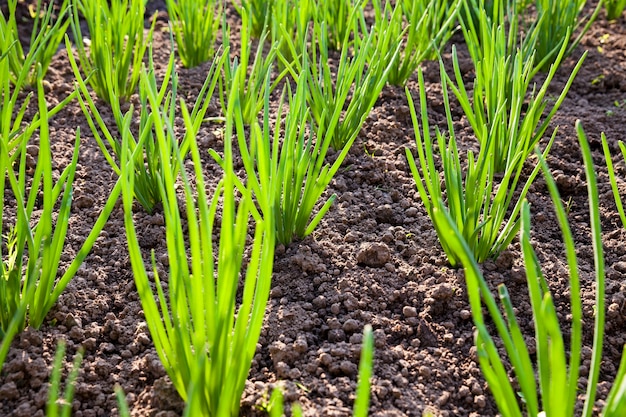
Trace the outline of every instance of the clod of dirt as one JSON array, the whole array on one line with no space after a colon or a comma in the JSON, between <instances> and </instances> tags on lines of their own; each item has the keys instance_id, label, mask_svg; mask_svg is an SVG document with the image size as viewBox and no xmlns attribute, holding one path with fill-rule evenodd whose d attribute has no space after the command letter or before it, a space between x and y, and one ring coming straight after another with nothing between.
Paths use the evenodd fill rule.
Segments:
<instances>
[{"instance_id":1,"label":"clod of dirt","mask_svg":"<svg viewBox=\"0 0 626 417\"><path fill-rule=\"evenodd\" d=\"M390 260L391 256L389 247L383 243L372 242L363 244L357 254L357 263L372 267L382 267Z\"/></svg>"}]
</instances>

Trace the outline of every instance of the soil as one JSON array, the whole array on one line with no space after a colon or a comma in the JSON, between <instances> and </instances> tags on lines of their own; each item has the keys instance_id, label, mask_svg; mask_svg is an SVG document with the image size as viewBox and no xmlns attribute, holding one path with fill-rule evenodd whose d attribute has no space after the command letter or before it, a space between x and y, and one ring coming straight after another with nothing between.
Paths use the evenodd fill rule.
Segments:
<instances>
[{"instance_id":1,"label":"soil","mask_svg":"<svg viewBox=\"0 0 626 417\"><path fill-rule=\"evenodd\" d=\"M339 198L311 236L276 250L272 290L265 323L242 400L241 415L261 416L272 388L282 385L288 404L298 400L307 416L350 416L354 399L362 329L368 322L375 329L375 357L370 416L422 416L427 410L438 416L496 416L493 399L479 368L473 345L473 330L463 272L449 266L419 197L405 159L405 148L415 146L407 99L402 88L386 86L326 195L336 193ZM126 246L122 209L119 203L96 245L39 330L28 328L14 340L0 378L0 416L43 416L53 355L59 339L67 342L66 369L80 346L86 349L72 406L76 417L118 415L113 390L115 383L122 386L134 416L179 416L184 406L161 366L145 322L132 275ZM548 160L564 201L569 203L569 218L577 245L582 279L585 331L581 387L588 372L593 321L593 261L585 179L573 122L581 119L592 145L600 189L603 234L607 272L607 313L606 336L597 407L601 407L613 380L625 340L626 320L626 234L615 208L600 144L600 132L606 132L612 152L617 155L626 115L626 20L606 21L602 14L570 58L563 64L550 88L550 96L558 96L578 58L588 49L588 55L551 127L560 126ZM64 265L70 262L100 211L117 177L99 150L77 102L72 102L50 121L57 170L63 168L70 158L77 128L81 129L80 156ZM538 179L527 197L532 206L533 242L564 323L567 327L569 296L567 268L559 231L543 178ZM498 258L481 266L490 285L506 284L514 298L524 335L532 342L533 328L520 249L517 240ZM165 253L163 216L158 210L152 215L139 211L135 216L143 250L156 252L160 268L167 270L160 255ZM64 50L59 50L46 77L47 100L54 105L73 90L73 76ZM438 63L424 63L430 122L445 127ZM170 50L164 1L149 1L147 16L160 9L154 43L157 62L164 63ZM209 65L190 70L179 68L182 94L194 99L203 81ZM471 79L471 65L460 34L456 34L444 51L444 59L449 67L451 44L458 45L464 77ZM202 129L198 140L203 149L222 147L220 127L210 124ZM476 146L458 106L453 111L461 150ZM621 190L626 196L624 163L617 164ZM217 182L219 173L206 157L208 177ZM419 97L415 75L407 84L415 97ZM238 16L229 9L229 20L237 28ZM217 104L211 108L209 116L220 116ZM110 118L104 105L100 110Z\"/></svg>"}]
</instances>

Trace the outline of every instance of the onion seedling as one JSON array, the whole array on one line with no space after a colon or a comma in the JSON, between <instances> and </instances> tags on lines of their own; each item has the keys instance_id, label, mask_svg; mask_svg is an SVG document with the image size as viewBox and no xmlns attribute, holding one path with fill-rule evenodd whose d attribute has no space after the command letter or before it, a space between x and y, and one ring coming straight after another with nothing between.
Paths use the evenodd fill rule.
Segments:
<instances>
[{"instance_id":1,"label":"onion seedling","mask_svg":"<svg viewBox=\"0 0 626 417\"><path fill-rule=\"evenodd\" d=\"M617 19L621 16L623 12L626 7L626 0L604 0L607 20L613 20Z\"/></svg>"},{"instance_id":2,"label":"onion seedling","mask_svg":"<svg viewBox=\"0 0 626 417\"><path fill-rule=\"evenodd\" d=\"M414 72L422 61L436 58L438 53L452 35L461 1L437 0L403 0L400 5L403 14L395 14L389 13L389 8L384 14L379 0L373 0L376 21L374 29L379 36L388 31L392 31L397 42L402 42L399 55L394 62L389 72L388 81L391 85L403 86ZM371 56L369 61L381 59L377 56Z\"/></svg>"},{"instance_id":3,"label":"onion seedling","mask_svg":"<svg viewBox=\"0 0 626 417\"><path fill-rule=\"evenodd\" d=\"M144 34L144 14L146 0L133 0L129 2L121 0L74 0L73 5L73 13L72 28L81 67L96 95L114 107L119 105L119 101L127 101L136 90L145 53L152 39L156 16L152 20L152 24L147 35ZM84 38L80 27L79 10L85 19L89 30L89 38ZM88 45L88 51L84 45Z\"/></svg>"},{"instance_id":4,"label":"onion seedling","mask_svg":"<svg viewBox=\"0 0 626 417\"><path fill-rule=\"evenodd\" d=\"M176 72L174 54L172 50L160 88L157 84L151 49L149 50L148 69L142 70L140 81L139 96L140 101L139 114L139 127L136 137L130 127L136 111L132 105L126 113L122 113L119 106L113 106L113 113L118 126L119 136L108 127L89 93L85 82L82 78L77 64L70 53L69 58L76 77L79 103L98 145L109 164L118 175L122 172L119 162L124 151L122 147L124 139L119 137L128 136L126 141L132 154L137 148L135 170L135 196L145 210L150 213L161 200L160 185L163 169L178 169L177 160L161 161L158 147L158 142L155 137L154 114L165 108L170 124L174 125L178 85L178 77ZM228 52L217 54L213 61L206 78L190 114L194 131L188 132L179 145L182 155L186 155L188 147L187 140L190 135L196 134L205 118L211 98L216 87ZM154 108L149 102L149 90L158 91ZM172 136L169 140L175 140Z\"/></svg>"},{"instance_id":5,"label":"onion seedling","mask_svg":"<svg viewBox=\"0 0 626 417\"><path fill-rule=\"evenodd\" d=\"M332 1L324 1L318 2L315 11L315 20L319 22L325 22L326 33L328 46L334 50L341 50L346 49L350 46L352 39L352 35L356 37L357 25L364 17L363 10L369 0L336 0Z\"/></svg>"},{"instance_id":6,"label":"onion seedling","mask_svg":"<svg viewBox=\"0 0 626 417\"><path fill-rule=\"evenodd\" d=\"M309 22L314 18L314 9L315 5L312 0L287 0L273 3L273 15L271 31L272 40L272 44L277 44L279 62L278 60L279 69L291 66L297 66L308 38Z\"/></svg>"},{"instance_id":7,"label":"onion seedling","mask_svg":"<svg viewBox=\"0 0 626 417\"><path fill-rule=\"evenodd\" d=\"M25 150L34 133L43 124L47 125L49 119L67 104L74 97L73 93L50 110L43 112L43 119L38 112L27 126L23 126L24 118L32 93L28 94L21 106L17 106L19 93L30 73L30 65L21 66L16 77L12 84L9 53L16 45L15 40L8 44L9 39L0 35L0 50L4 51L0 56L0 128L0 142L2 149L0 153L0 189L3 195L7 194L8 188L18 186L18 195L21 190L25 190L25 176L19 173L26 171ZM5 203L4 197L0 202L0 232L6 241L4 246L0 250L0 364L1 369L13 339L23 328L28 309L37 288L35 284L25 287L21 286L23 256L29 245L24 239L25 228L20 224L19 241L17 225L10 226L8 230L3 229L2 215ZM42 70L39 64L37 77L41 80ZM17 178L14 169L17 165L20 182ZM21 221L30 225L29 221L22 216ZM64 181L61 177L57 183L62 185ZM10 173L9 184L5 183ZM27 60L33 60L33 56L29 56ZM10 194L16 195L13 189Z\"/></svg>"},{"instance_id":8,"label":"onion seedling","mask_svg":"<svg viewBox=\"0 0 626 417\"><path fill-rule=\"evenodd\" d=\"M574 241L556 185L542 155L538 155L562 234L570 277L571 325L568 353L559 318L548 283L543 274L536 254L531 244L530 231L530 208L528 202L523 202L520 240L523 253L535 333L536 365L532 361L529 348L519 326L509 294L503 283L497 289L504 313L500 309L473 257L472 252L449 215L444 211L437 211L449 242L459 254L464 266L473 319L476 327L475 342L479 363L501 414L505 416L522 416L524 409L529 416L574 416L579 394L583 317L579 269ZM580 122L576 126L584 161L589 200L592 245L594 254L596 302L594 308L594 324L593 345L586 391L581 416L588 417L593 415L598 385L604 332L605 306L604 294L605 284L598 192L590 148ZM621 416L626 410L626 355L623 354L616 378L600 415L614 417ZM489 331L483 311L483 303L486 308L513 368L513 380Z\"/></svg>"},{"instance_id":9,"label":"onion seedling","mask_svg":"<svg viewBox=\"0 0 626 417\"><path fill-rule=\"evenodd\" d=\"M61 372L63 359L66 349L65 342L61 340L57 347L54 359L50 381L50 387L48 393L48 398L46 408L46 417L70 417L72 409L72 404L75 388L80 366L82 362L84 353L82 347L77 353L74 359L72 366L65 383L65 388L63 398L59 398L61 379Z\"/></svg>"},{"instance_id":10,"label":"onion seedling","mask_svg":"<svg viewBox=\"0 0 626 417\"><path fill-rule=\"evenodd\" d=\"M313 38L311 42L308 103L319 135L325 135L327 131L333 136L331 146L336 150L341 150L356 137L385 85L392 66L399 53L400 44L396 40L392 31L385 32L383 36L377 36L374 30L367 32L364 22L360 25L363 35L358 31L354 33L355 39L354 46L350 48L346 34L335 74L329 66L329 37L326 24L318 15L314 22ZM349 19L356 28L358 14L355 7L350 15ZM368 65L367 60L372 56L378 57ZM401 14L401 9L395 8L393 14Z\"/></svg>"},{"instance_id":11,"label":"onion seedling","mask_svg":"<svg viewBox=\"0 0 626 417\"><path fill-rule=\"evenodd\" d=\"M537 16L541 17L540 21L532 29L537 35L535 63L540 64L541 70L548 70L564 46L566 50L565 56L570 55L595 20L603 5L603 0L599 1L591 16L580 17L587 0L573 0L569 1L557 0L536 0ZM574 33L578 34L572 39Z\"/></svg>"},{"instance_id":12,"label":"onion seedling","mask_svg":"<svg viewBox=\"0 0 626 417\"><path fill-rule=\"evenodd\" d=\"M324 203L317 213L312 215L316 205L345 158L351 146L354 137L344 146L332 165L325 163L325 158L333 137L339 114L335 114L327 129L314 130L310 124L311 118L307 104L309 65L306 50L303 54L302 70L296 82L296 90L294 95L289 84L284 88L279 105L273 132L270 132L269 103L270 86L269 79L265 81L263 127L256 121L250 127L249 139L246 135L242 115L235 113L235 123L239 147L246 173L247 181L255 196L265 218L272 217L276 230L276 240L283 244L288 244L295 238L302 238L313 232L336 198L334 194ZM282 114L286 94L288 98L288 112ZM222 165L222 160L216 153L212 152L215 159ZM236 108L240 106L238 97Z\"/></svg>"},{"instance_id":13,"label":"onion seedling","mask_svg":"<svg viewBox=\"0 0 626 417\"><path fill-rule=\"evenodd\" d=\"M533 53L537 40L537 32L532 32L518 45L517 17L513 14L514 6L508 9L510 25L506 22L504 11L500 9L492 21L482 9L478 14L478 26L474 27L471 21L467 24L463 24L463 31L475 69L472 101L465 87L455 48L453 48L453 62L455 82L445 73L447 81L464 111L481 147L493 146L492 160L496 172L504 172L508 169L520 170L526 159L547 130L554 115L562 103L587 54L582 56L572 71L566 84L552 106L548 114L544 115L549 100L546 96L548 89L566 52L566 45L563 44L540 88L530 84L540 68L535 66Z\"/></svg>"},{"instance_id":14,"label":"onion seedling","mask_svg":"<svg viewBox=\"0 0 626 417\"><path fill-rule=\"evenodd\" d=\"M521 176L522 154L517 152L513 161L497 181L493 158L495 150L495 141L490 141L481 148L476 156L471 150L467 152L466 164L462 164L457 147L450 107L446 77L441 64L441 74L444 106L447 119L449 139L437 128L436 133L436 145L431 138L426 105L426 95L422 70L418 69L421 111L422 134L410 92L406 89L415 135L419 165L419 169L410 150L406 148L406 156L421 199L431 220L435 227L439 240L452 266L458 266L462 256L457 247L448 242L445 223L441 224L441 217L435 214L442 211L448 214L463 237L478 262L497 257L513 239L519 228L519 215L522 201L539 170L537 165L518 194L517 186ZM548 153L556 134L556 129L545 150L544 155ZM441 159L439 168L434 164L437 153ZM515 197L517 201L510 211Z\"/></svg>"},{"instance_id":15,"label":"onion seedling","mask_svg":"<svg viewBox=\"0 0 626 417\"><path fill-rule=\"evenodd\" d=\"M243 19L245 15L250 22L249 31L252 38L259 38L262 34L270 29L272 18L272 9L277 0L231 0L233 5L237 12Z\"/></svg>"},{"instance_id":16,"label":"onion seedling","mask_svg":"<svg viewBox=\"0 0 626 417\"><path fill-rule=\"evenodd\" d=\"M239 105L237 110L242 112L244 123L251 124L257 121L263 107L264 84L270 79L274 62L277 56L279 42L275 41L270 46L268 54L264 54L264 47L268 34L267 30L262 33L252 62L250 65L251 47L251 37L252 21L249 17L247 10L242 9L242 21L239 59L229 60L224 66L224 76L220 80L220 101L223 109L227 108L227 98L237 84ZM228 49L230 45L230 28L223 22L223 46ZM275 89L278 84L289 71L285 68L272 83L271 91Z\"/></svg>"},{"instance_id":17,"label":"onion seedling","mask_svg":"<svg viewBox=\"0 0 626 417\"><path fill-rule=\"evenodd\" d=\"M171 21L171 28L175 36L179 56L184 67L189 68L197 66L211 59L214 54L214 45L223 9L222 0L167 0L167 8L169 17Z\"/></svg>"},{"instance_id":18,"label":"onion seedling","mask_svg":"<svg viewBox=\"0 0 626 417\"><path fill-rule=\"evenodd\" d=\"M358 379L356 397L354 402L353 417L367 417L369 411L371 379L372 374L374 350L374 339L371 325L367 324L364 329L363 334L361 355L359 363ZM269 408L269 417L282 417L284 413L283 396L280 388L275 388L270 399L271 408ZM302 417L303 413L299 403L292 404L292 415L295 417Z\"/></svg>"},{"instance_id":19,"label":"onion seedling","mask_svg":"<svg viewBox=\"0 0 626 417\"><path fill-rule=\"evenodd\" d=\"M52 157L48 124L49 116L40 73L37 88L40 126L37 159L33 171L28 158L27 147L30 143L30 136L24 134L11 156L6 141L0 141L2 148L0 155L0 189L6 196L9 186L16 205L15 223L6 227L5 222L0 220L0 230L4 232L7 254L2 256L2 278L0 282L0 336L22 330L27 324L35 328L41 326L46 315L74 275L91 249L110 214L119 195L120 185L113 190L95 224L74 258L61 277L56 279L68 229L72 198L72 185L78 160L78 147L81 132L77 132L72 162L61 172L55 183L52 173ZM0 202L0 219L5 209L4 198Z\"/></svg>"},{"instance_id":20,"label":"onion seedling","mask_svg":"<svg viewBox=\"0 0 626 417\"><path fill-rule=\"evenodd\" d=\"M160 185L166 229L166 237L169 266L167 296L152 257L155 291L145 267L133 220L134 160L126 143L123 147L122 167L124 214L128 245L134 277L148 326L158 354L173 384L183 399L187 401L192 393L199 395L199 415L218 416L238 416L241 397L258 341L269 296L275 245L273 217L260 217L251 197L251 190L239 187L234 171L232 146L235 115L239 113L238 89L234 88L230 93L226 115L223 167L224 175L212 197L207 196L199 149L196 143L193 123L186 105L181 99L180 106L188 136L189 154L193 163L192 172L165 170ZM183 164L182 157L169 120L169 115L163 111L154 113L154 129L161 161L177 159L179 166ZM149 102L154 109L158 108L157 90L148 89ZM249 220L254 220L252 244L246 244L249 237ZM183 214L179 208L181 195L184 203ZM218 233L219 245L215 248L214 238ZM236 201L238 192L243 195Z\"/></svg>"},{"instance_id":21,"label":"onion seedling","mask_svg":"<svg viewBox=\"0 0 626 417\"><path fill-rule=\"evenodd\" d=\"M603 132L601 135L602 144L608 170L608 172L616 206L623 226L626 228L626 215L620 194L617 182L617 177L616 177L611 155L606 137ZM623 141L619 141L618 144L624 161L626 161L626 146Z\"/></svg>"},{"instance_id":22,"label":"onion seedling","mask_svg":"<svg viewBox=\"0 0 626 417\"><path fill-rule=\"evenodd\" d=\"M57 50L70 22L68 14L70 5L69 0L63 0L62 3L50 1L47 8L43 8L41 0L37 0L35 7L30 11L33 19L33 26L26 54L20 42L16 18L16 9L18 0L7 0L9 15L7 19L0 10L0 50L0 54L8 52L11 72L10 77L13 84L17 84L22 68L26 67L27 76L26 83L35 86L38 73L37 67L41 65L41 73L45 75L52 59ZM11 44L15 44L10 50L6 48ZM58 6L58 12L53 11Z\"/></svg>"}]
</instances>

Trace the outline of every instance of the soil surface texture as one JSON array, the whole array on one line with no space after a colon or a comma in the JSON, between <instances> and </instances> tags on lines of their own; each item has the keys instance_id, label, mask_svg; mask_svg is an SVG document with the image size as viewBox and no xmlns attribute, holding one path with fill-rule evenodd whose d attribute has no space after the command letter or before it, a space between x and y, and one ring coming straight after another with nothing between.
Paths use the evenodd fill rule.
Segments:
<instances>
[{"instance_id":1,"label":"soil surface texture","mask_svg":"<svg viewBox=\"0 0 626 417\"><path fill-rule=\"evenodd\" d=\"M496 416L497 410L478 365L473 342L473 324L462 270L450 268L417 191L405 157L405 147L415 148L413 129L404 88L386 86L326 195L336 193L339 197L313 234L286 247L277 246L271 295L264 325L242 400L241 415L262 416L272 388L282 386L288 404L298 400L307 416L350 416L354 400L363 326L372 324L376 340L370 416L421 416L429 410L436 416ZM38 330L28 328L14 340L0 378L0 415L16 417L43 416L53 355L59 339L67 342L65 374L79 346L86 350L77 383L73 407L75 417L118 415L113 389L116 383L122 387L134 416L180 416L184 406L164 371L150 337L134 283L126 243L121 201L87 259ZM593 326L594 272L585 176L574 124L580 118L591 142L598 177L607 274L607 323L597 407L601 407L615 377L626 335L626 234L615 208L599 136L604 131L615 156L626 124L626 19L608 22L602 13L577 49L563 64L549 90L550 97L557 97L580 56L588 49L588 55L549 131L559 126L548 162L566 204L580 260L585 330L580 384L584 386L590 363ZM97 145L78 103L74 100L50 121L55 170L60 171L70 161L77 128L81 130L80 154L69 231L62 269L67 266L90 230L117 178ZM568 273L561 236L543 177L537 179L527 197L531 204L533 242L566 330L569 325L569 296ZM500 257L481 266L490 286L505 283L512 295L522 330L530 343L534 335L520 248L517 238ZM167 271L164 216L158 208L151 216L138 208L135 217L145 258L154 249L159 270ZM55 105L73 90L74 77L65 50L57 52L45 80L48 104ZM430 124L446 129L438 62L424 62ZM208 179L217 183L221 170L205 151L223 149L222 125L205 123L198 136ZM162 72L170 50L164 1L149 1L147 17L158 11L154 43L155 61ZM203 83L209 64L192 69L179 68L181 96L191 103ZM444 51L444 63L451 72L451 45L458 45L464 79L473 80L473 68L461 35L457 32ZM477 146L460 106L454 106L453 115L461 152ZM227 6L234 44L241 24L237 14ZM623 161L615 159L621 190L626 196L626 171ZM207 116L221 116L219 102L215 96ZM415 74L407 85L415 98L419 97ZM113 117L103 103L99 108L113 127Z\"/></svg>"}]
</instances>

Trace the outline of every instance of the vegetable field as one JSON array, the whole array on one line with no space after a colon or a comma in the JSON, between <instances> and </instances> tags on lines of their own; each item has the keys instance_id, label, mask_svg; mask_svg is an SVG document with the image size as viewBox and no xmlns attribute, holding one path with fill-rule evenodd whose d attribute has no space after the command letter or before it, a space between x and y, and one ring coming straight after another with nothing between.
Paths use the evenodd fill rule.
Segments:
<instances>
[{"instance_id":1,"label":"vegetable field","mask_svg":"<svg viewBox=\"0 0 626 417\"><path fill-rule=\"evenodd\" d=\"M570 1L581 6L578 27L560 24L546 1L419 0L249 1L206 0L198 10L192 0L70 0L49 2L0 0L0 186L5 194L0 207L2 274L0 278L0 416L77 416L252 416L301 414L305 416L419 416L626 415L626 368L620 367L626 336L626 148L626 22L618 1ZM258 7L271 4L265 16Z\"/></svg>"}]
</instances>

